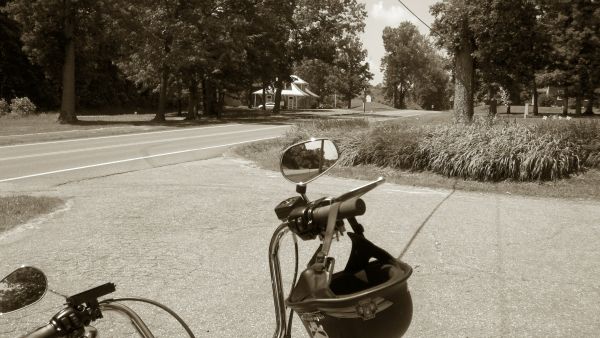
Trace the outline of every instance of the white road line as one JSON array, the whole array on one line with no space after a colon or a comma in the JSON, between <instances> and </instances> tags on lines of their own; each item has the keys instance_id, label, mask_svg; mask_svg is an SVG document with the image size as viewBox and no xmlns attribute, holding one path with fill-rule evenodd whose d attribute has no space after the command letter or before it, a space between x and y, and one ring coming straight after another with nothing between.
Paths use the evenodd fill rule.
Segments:
<instances>
[{"instance_id":1,"label":"white road line","mask_svg":"<svg viewBox=\"0 0 600 338\"><path fill-rule=\"evenodd\" d=\"M282 126L274 126L276 127L271 127L238 131L210 134L164 139L155 140L139 142L127 143L95 147L83 148L43 153L0 158L0 161L4 161L21 159L39 157L56 155L80 152L124 147L157 143L164 143L183 140L199 138L219 136L244 133L248 132L261 131L273 129L282 128Z\"/></svg>"},{"instance_id":2,"label":"white road line","mask_svg":"<svg viewBox=\"0 0 600 338\"><path fill-rule=\"evenodd\" d=\"M58 134L63 133L77 132L86 131L94 131L110 129L115 129L130 128L130 126L122 126L118 127L106 127L102 128L84 129L77 129L67 130L48 132L32 133L24 134L2 135L0 135L0 138L13 137L33 136L36 135Z\"/></svg>"},{"instance_id":3,"label":"white road line","mask_svg":"<svg viewBox=\"0 0 600 338\"><path fill-rule=\"evenodd\" d=\"M263 138L244 141L220 145L198 148L184 150L172 152L139 157L115 161L107 162L96 164L78 167L64 169L40 173L0 180L0 183L41 176L84 169L103 166L128 162L145 159L166 156L190 152L205 150L236 145L241 144L277 138L279 136L272 136L274 137Z\"/></svg>"},{"instance_id":4,"label":"white road line","mask_svg":"<svg viewBox=\"0 0 600 338\"><path fill-rule=\"evenodd\" d=\"M210 129L217 128L221 128L231 126L238 126L241 124L224 124L226 125L213 126L209 127L189 128L178 129L174 130L158 131L150 132L134 133L114 135L104 136L85 138L80 138L64 140L30 143L20 144L4 146L0 146L0 149L7 148L21 147L28 146L46 144L51 144L73 142L79 142L87 140L91 140L113 138L132 136L141 135L146 135L163 133L180 132L194 130Z\"/></svg>"},{"instance_id":5,"label":"white road line","mask_svg":"<svg viewBox=\"0 0 600 338\"><path fill-rule=\"evenodd\" d=\"M447 195L447 192L443 191L439 191L431 189L416 189L412 190L404 189L387 189L382 191L392 193L401 192L399 193L414 194L432 194Z\"/></svg>"}]
</instances>

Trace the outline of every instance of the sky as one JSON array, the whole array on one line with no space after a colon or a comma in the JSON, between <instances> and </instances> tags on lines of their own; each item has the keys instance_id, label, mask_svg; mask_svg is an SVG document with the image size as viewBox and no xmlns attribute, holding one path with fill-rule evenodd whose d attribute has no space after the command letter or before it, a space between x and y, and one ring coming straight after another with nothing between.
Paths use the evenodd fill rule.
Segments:
<instances>
[{"instance_id":1,"label":"sky","mask_svg":"<svg viewBox=\"0 0 600 338\"><path fill-rule=\"evenodd\" d=\"M370 70L374 75L374 79L370 82L374 85L383 82L383 76L380 70L380 61L384 54L384 50L382 37L383 29L387 26L396 27L401 21L410 21L418 27L421 33L428 34L429 32L428 28L424 25L409 12L402 5L398 0L357 0L361 3L365 4L368 15L366 22L365 32L361 36L363 44L368 52L368 58L367 60L370 64ZM430 26L432 25L433 19L429 12L429 7L440 0L402 0L412 11Z\"/></svg>"}]
</instances>

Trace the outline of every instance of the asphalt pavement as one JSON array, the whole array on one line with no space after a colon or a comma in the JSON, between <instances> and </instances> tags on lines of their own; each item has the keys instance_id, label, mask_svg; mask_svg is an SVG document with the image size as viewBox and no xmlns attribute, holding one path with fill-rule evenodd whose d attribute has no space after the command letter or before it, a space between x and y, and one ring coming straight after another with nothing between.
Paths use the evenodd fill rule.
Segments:
<instances>
[{"instance_id":1,"label":"asphalt pavement","mask_svg":"<svg viewBox=\"0 0 600 338\"><path fill-rule=\"evenodd\" d=\"M49 176L82 179L153 167L203 159L219 156L232 146L280 136L289 126L283 125L233 124L234 123L201 127L173 129L139 133L60 140L56 141L0 146L0 183Z\"/></svg>"},{"instance_id":2,"label":"asphalt pavement","mask_svg":"<svg viewBox=\"0 0 600 338\"><path fill-rule=\"evenodd\" d=\"M283 199L295 195L294 186L282 178L279 173L258 169L248 162L226 156L72 181L51 180L52 175L0 183L2 194L26 192L30 194L58 196L67 201L63 209L0 236L0 276L23 264L33 265L45 270L52 289L64 294L72 294L109 281L117 284L116 296L141 296L157 300L170 306L188 322L198 337L271 337L274 329L273 305L267 258L269 239L278 222L272 209ZM367 237L394 255L399 255L415 269L408 283L414 301L414 316L407 337L595 337L600 335L600 288L597 283L600 278L600 203L596 201L576 201L493 194L414 188L387 183L364 196L368 210L362 218ZM0 337L14 337L44 323L60 308L64 300L49 293L42 301L20 312L0 316ZM185 337L184 332L163 312L142 305L132 304L159 337ZM324 176L308 186L309 198L340 194L365 182ZM135 337L134 331L124 319L108 314L96 326L103 337ZM340 242L334 242L332 251L338 258L337 266L343 267L348 251L348 240L344 236ZM282 249L283 275L291 277L291 244L289 240ZM301 242L301 267L318 244ZM295 338L305 336L296 320Z\"/></svg>"}]
</instances>

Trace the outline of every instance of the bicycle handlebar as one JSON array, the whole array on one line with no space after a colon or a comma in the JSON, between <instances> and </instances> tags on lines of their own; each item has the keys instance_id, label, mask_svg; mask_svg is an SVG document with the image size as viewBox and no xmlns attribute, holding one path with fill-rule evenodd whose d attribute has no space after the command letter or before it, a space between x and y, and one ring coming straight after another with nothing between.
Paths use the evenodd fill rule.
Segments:
<instances>
[{"instance_id":1,"label":"bicycle handlebar","mask_svg":"<svg viewBox=\"0 0 600 338\"><path fill-rule=\"evenodd\" d=\"M359 216L363 215L366 211L366 205L364 201L359 198L355 198L342 202L339 208L338 215L338 219ZM327 223L331 205L325 205L320 207L315 208L312 212L312 218L315 223L322 225L326 225Z\"/></svg>"}]
</instances>

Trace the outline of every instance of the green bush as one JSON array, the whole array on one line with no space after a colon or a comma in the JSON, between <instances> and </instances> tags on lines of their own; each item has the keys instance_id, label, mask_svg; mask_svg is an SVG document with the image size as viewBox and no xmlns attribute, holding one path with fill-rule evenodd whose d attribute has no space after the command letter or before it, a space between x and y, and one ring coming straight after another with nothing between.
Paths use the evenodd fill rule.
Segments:
<instances>
[{"instance_id":1,"label":"green bush","mask_svg":"<svg viewBox=\"0 0 600 338\"><path fill-rule=\"evenodd\" d=\"M20 117L26 116L35 113L37 108L34 103L30 101L26 96L21 98L15 98L11 100L10 107L11 113Z\"/></svg>"},{"instance_id":2,"label":"green bush","mask_svg":"<svg viewBox=\"0 0 600 338\"><path fill-rule=\"evenodd\" d=\"M0 98L0 117L9 113L10 111L10 107L6 100L5 100L2 98Z\"/></svg>"}]
</instances>

